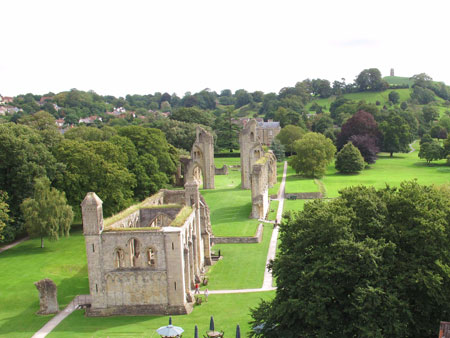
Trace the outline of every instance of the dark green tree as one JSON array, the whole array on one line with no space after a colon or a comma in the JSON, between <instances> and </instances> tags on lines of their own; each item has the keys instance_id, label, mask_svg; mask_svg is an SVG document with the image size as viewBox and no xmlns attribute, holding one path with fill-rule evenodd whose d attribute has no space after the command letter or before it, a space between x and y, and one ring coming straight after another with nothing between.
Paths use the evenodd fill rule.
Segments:
<instances>
[{"instance_id":1,"label":"dark green tree","mask_svg":"<svg viewBox=\"0 0 450 338\"><path fill-rule=\"evenodd\" d=\"M437 160L444 158L444 154L445 150L441 147L440 142L434 139L430 142L427 142L421 145L420 149L419 154L418 153L419 158L426 159L426 160L429 165L432 161Z\"/></svg>"},{"instance_id":2,"label":"dark green tree","mask_svg":"<svg viewBox=\"0 0 450 338\"><path fill-rule=\"evenodd\" d=\"M7 203L8 197L7 193L3 191L0 191L0 242L4 239L4 235L2 233L7 224L10 220L9 211L9 207Z\"/></svg>"},{"instance_id":3,"label":"dark green tree","mask_svg":"<svg viewBox=\"0 0 450 338\"><path fill-rule=\"evenodd\" d=\"M170 118L176 120L191 123L196 123L208 126L212 126L214 122L214 116L210 112L193 107L186 108L180 108L174 111L170 116Z\"/></svg>"},{"instance_id":4,"label":"dark green tree","mask_svg":"<svg viewBox=\"0 0 450 338\"><path fill-rule=\"evenodd\" d=\"M24 200L21 206L26 228L28 233L31 237L40 237L41 241L41 248L44 248L44 236L48 236L50 240L57 240L61 236L68 236L73 218L73 213L72 209L68 204L64 193L50 187L50 181L45 177L35 179L33 196Z\"/></svg>"},{"instance_id":5,"label":"dark green tree","mask_svg":"<svg viewBox=\"0 0 450 338\"><path fill-rule=\"evenodd\" d=\"M285 148L286 151L291 152L293 151L292 146L293 145L295 141L300 139L305 135L306 131L300 127L292 125L288 125L283 128L282 128L280 132L276 137L281 143Z\"/></svg>"},{"instance_id":6,"label":"dark green tree","mask_svg":"<svg viewBox=\"0 0 450 338\"><path fill-rule=\"evenodd\" d=\"M277 159L277 162L281 162L284 161L285 157L285 148L277 138L273 139L271 146L270 147Z\"/></svg>"},{"instance_id":7,"label":"dark green tree","mask_svg":"<svg viewBox=\"0 0 450 338\"><path fill-rule=\"evenodd\" d=\"M217 135L217 140L216 144L218 148L223 149L227 149L231 152L235 149L239 149L239 132L241 128L237 124L233 122L232 110L229 109L223 113L216 120L215 127L214 129Z\"/></svg>"},{"instance_id":8,"label":"dark green tree","mask_svg":"<svg viewBox=\"0 0 450 338\"><path fill-rule=\"evenodd\" d=\"M294 142L292 149L296 154L291 156L289 159L289 165L299 174L309 177L321 177L324 175L327 165L333 160L336 149L331 140L321 134L312 132L305 135L300 139Z\"/></svg>"},{"instance_id":9,"label":"dark green tree","mask_svg":"<svg viewBox=\"0 0 450 338\"><path fill-rule=\"evenodd\" d=\"M400 97L399 93L395 91L391 91L388 96L389 100L390 101L394 104L397 104L399 101Z\"/></svg>"},{"instance_id":10,"label":"dark green tree","mask_svg":"<svg viewBox=\"0 0 450 338\"><path fill-rule=\"evenodd\" d=\"M399 115L393 113L389 115L388 119L380 124L380 129L383 136L382 150L389 153L391 158L394 152L409 152L409 146L408 146L411 141L411 135L409 130L409 126L405 120Z\"/></svg>"},{"instance_id":11,"label":"dark green tree","mask_svg":"<svg viewBox=\"0 0 450 338\"><path fill-rule=\"evenodd\" d=\"M350 142L349 142L339 151L336 157L335 167L339 172L344 173L355 173L359 172L363 170L365 165L364 159L361 154L359 150Z\"/></svg>"},{"instance_id":12,"label":"dark green tree","mask_svg":"<svg viewBox=\"0 0 450 338\"><path fill-rule=\"evenodd\" d=\"M421 186L414 182L403 182L398 189L388 187L378 191L371 187L354 187L341 190L340 197L331 201L318 200L306 204L303 211L290 216L280 227L280 246L278 255L270 266L277 281L276 297L270 301L263 301L253 312L251 326L261 329L251 333L252 337L278 338L319 337L373 337L382 338L413 337L434 338L442 318L448 318L450 311L450 294L446 291L450 286L450 250L447 244L450 237L450 194L429 186Z\"/></svg>"},{"instance_id":13,"label":"dark green tree","mask_svg":"<svg viewBox=\"0 0 450 338\"><path fill-rule=\"evenodd\" d=\"M422 108L423 116L423 117L426 123L427 121L428 123L438 119L439 117L439 113L436 107L429 105L427 105Z\"/></svg>"}]
</instances>

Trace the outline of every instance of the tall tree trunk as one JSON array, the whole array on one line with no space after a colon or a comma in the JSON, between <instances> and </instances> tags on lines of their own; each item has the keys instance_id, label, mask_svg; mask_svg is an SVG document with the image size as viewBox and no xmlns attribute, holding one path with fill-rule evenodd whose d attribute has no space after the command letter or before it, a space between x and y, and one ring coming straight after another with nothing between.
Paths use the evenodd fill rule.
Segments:
<instances>
[{"instance_id":1,"label":"tall tree trunk","mask_svg":"<svg viewBox=\"0 0 450 338\"><path fill-rule=\"evenodd\" d=\"M393 157L393 152L390 152L390 157Z\"/></svg>"},{"instance_id":2,"label":"tall tree trunk","mask_svg":"<svg viewBox=\"0 0 450 338\"><path fill-rule=\"evenodd\" d=\"M42 235L41 238L41 248L44 248L44 240Z\"/></svg>"}]
</instances>

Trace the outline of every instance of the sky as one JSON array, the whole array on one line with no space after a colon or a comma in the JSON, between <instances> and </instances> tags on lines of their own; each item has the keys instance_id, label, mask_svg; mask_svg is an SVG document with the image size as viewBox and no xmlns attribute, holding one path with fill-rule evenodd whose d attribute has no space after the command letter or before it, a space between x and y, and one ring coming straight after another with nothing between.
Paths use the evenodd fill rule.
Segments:
<instances>
[{"instance_id":1,"label":"sky","mask_svg":"<svg viewBox=\"0 0 450 338\"><path fill-rule=\"evenodd\" d=\"M448 11L450 4L445 0L412 1L396 0L384 1L354 0L276 0L272 1L234 0L221 1L215 0L107 0L0 0L0 95L11 96L31 92L35 94L56 93L74 88L81 90L93 90L102 95L147 94L157 92L177 93L181 97L188 91L194 93L207 88L219 92L223 89L274 92L308 78L320 78L332 81L344 78L348 84L365 68L378 68L385 77L393 67L397 76L410 76L424 72L436 80L450 84Z\"/></svg>"}]
</instances>

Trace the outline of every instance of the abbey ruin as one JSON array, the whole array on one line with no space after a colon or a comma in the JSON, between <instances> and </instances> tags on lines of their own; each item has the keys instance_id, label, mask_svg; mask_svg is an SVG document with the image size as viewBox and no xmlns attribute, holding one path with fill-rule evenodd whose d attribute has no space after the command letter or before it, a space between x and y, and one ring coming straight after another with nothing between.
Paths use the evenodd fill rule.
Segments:
<instances>
[{"instance_id":1,"label":"abbey ruin","mask_svg":"<svg viewBox=\"0 0 450 338\"><path fill-rule=\"evenodd\" d=\"M214 189L214 177L216 170L214 163L214 139L212 135L201 127L196 127L196 139L193 145L190 158L185 158L181 159L182 165L184 166L184 170L180 167L178 173L179 181L183 175L183 183L189 182L195 179L199 182L203 182L203 189Z\"/></svg>"},{"instance_id":2,"label":"abbey ruin","mask_svg":"<svg viewBox=\"0 0 450 338\"><path fill-rule=\"evenodd\" d=\"M270 202L269 203L268 189L277 183L277 173L276 158L272 151L265 151L258 135L258 125L256 120L251 120L246 125L241 132L239 136L241 158L241 185L242 189L251 189L252 193L252 209L251 218L262 219L267 215Z\"/></svg>"},{"instance_id":3,"label":"abbey ruin","mask_svg":"<svg viewBox=\"0 0 450 338\"><path fill-rule=\"evenodd\" d=\"M194 299L192 292L195 282L199 282L204 267L211 264L210 237L212 233L208 206L199 192L199 184L195 179L185 184L185 190L161 190L156 194L112 217L103 221L102 200L93 192L88 193L82 203L83 232L85 237L88 266L89 284L92 303L86 313L90 316L160 314L185 314L191 312Z\"/></svg>"}]
</instances>

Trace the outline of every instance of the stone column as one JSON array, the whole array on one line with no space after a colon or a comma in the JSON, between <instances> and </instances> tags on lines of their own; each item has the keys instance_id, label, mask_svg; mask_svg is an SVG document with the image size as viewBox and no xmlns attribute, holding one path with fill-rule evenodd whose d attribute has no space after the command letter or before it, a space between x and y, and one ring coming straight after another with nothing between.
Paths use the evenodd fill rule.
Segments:
<instances>
[{"instance_id":1,"label":"stone column","mask_svg":"<svg viewBox=\"0 0 450 338\"><path fill-rule=\"evenodd\" d=\"M34 283L39 292L40 302L40 310L36 313L45 315L50 314L59 313L59 308L57 298L57 289L56 285L52 280L48 279L44 279Z\"/></svg>"},{"instance_id":2,"label":"stone column","mask_svg":"<svg viewBox=\"0 0 450 338\"><path fill-rule=\"evenodd\" d=\"M190 277L191 287L194 288L195 288L195 277L194 264L193 245L193 243L191 239L188 243L189 249L189 257L190 273Z\"/></svg>"}]
</instances>

